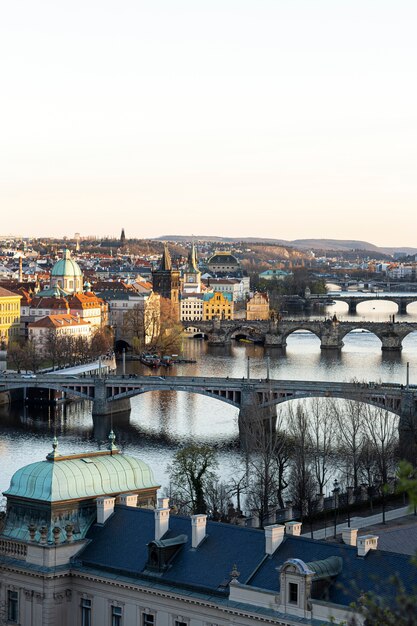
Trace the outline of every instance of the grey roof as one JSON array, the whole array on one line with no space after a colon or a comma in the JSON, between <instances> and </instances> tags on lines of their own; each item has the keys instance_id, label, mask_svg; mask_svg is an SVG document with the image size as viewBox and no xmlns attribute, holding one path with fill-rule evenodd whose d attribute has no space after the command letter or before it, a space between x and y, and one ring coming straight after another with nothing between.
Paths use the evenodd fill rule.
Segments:
<instances>
[{"instance_id":1,"label":"grey roof","mask_svg":"<svg viewBox=\"0 0 417 626\"><path fill-rule=\"evenodd\" d=\"M235 563L240 573L239 582L277 593L279 589L279 568L290 559L300 559L318 574L318 578L330 578L330 585L326 585L326 600L347 606L358 597L358 592L374 591L388 598L395 593L390 576L398 574L408 589L417 582L417 569L411 564L408 556L372 549L365 558L358 557L356 548L343 544L313 540L303 537L285 536L284 541L272 556L265 555L265 539L263 531L207 521L207 535L197 549L191 548L191 519L179 516L170 516L170 529L163 539L169 539L187 534L188 539L165 572L156 574L160 584L173 585L198 592L204 591L222 596L227 595L231 569ZM104 526L93 525L88 535L91 541L80 556L81 565L132 576L137 579L152 580L152 575L145 571L148 556L147 544L154 540L154 512L119 505Z\"/></svg>"}]
</instances>

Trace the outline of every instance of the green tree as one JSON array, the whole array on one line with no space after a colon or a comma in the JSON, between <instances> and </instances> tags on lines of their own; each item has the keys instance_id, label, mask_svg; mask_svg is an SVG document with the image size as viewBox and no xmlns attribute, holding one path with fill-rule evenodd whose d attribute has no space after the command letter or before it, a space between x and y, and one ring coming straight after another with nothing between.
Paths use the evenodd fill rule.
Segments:
<instances>
[{"instance_id":1,"label":"green tree","mask_svg":"<svg viewBox=\"0 0 417 626\"><path fill-rule=\"evenodd\" d=\"M215 470L217 467L216 453L210 446L204 445L191 444L177 451L172 462L168 467L170 479L174 487L174 499L179 508L187 510L194 514L207 512L207 505L205 493L207 486L213 482L218 480Z\"/></svg>"}]
</instances>

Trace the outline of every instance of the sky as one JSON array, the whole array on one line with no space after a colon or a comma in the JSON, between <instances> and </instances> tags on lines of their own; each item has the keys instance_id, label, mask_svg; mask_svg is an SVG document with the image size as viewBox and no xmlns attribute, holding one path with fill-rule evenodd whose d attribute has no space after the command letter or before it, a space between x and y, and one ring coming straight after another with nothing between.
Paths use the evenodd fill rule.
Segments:
<instances>
[{"instance_id":1,"label":"sky","mask_svg":"<svg viewBox=\"0 0 417 626\"><path fill-rule=\"evenodd\" d=\"M16 0L2 3L0 11L0 235L13 233L27 236L118 235L124 226L127 237L152 237L169 234L270 237L286 239L307 238L364 239L380 245L417 246L417 3L413 0L99 0Z\"/></svg>"}]
</instances>

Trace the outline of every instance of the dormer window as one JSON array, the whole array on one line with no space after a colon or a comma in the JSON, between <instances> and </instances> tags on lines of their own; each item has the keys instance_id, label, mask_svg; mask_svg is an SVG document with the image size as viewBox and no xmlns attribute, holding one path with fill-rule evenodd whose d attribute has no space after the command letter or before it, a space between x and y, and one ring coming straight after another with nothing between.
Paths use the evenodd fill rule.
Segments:
<instances>
[{"instance_id":1,"label":"dormer window","mask_svg":"<svg viewBox=\"0 0 417 626\"><path fill-rule=\"evenodd\" d=\"M291 604L298 604L298 584L291 582L290 581L288 588L288 599Z\"/></svg>"}]
</instances>

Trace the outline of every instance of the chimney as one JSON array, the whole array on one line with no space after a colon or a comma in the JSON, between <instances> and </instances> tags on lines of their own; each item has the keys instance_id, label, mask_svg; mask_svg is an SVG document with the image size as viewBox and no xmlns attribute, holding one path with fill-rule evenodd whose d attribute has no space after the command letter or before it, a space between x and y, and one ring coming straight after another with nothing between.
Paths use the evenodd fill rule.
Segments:
<instances>
[{"instance_id":1,"label":"chimney","mask_svg":"<svg viewBox=\"0 0 417 626\"><path fill-rule=\"evenodd\" d=\"M113 514L114 510L115 498L113 497L100 497L96 499L97 511L97 524L104 524L109 517Z\"/></svg>"},{"instance_id":2,"label":"chimney","mask_svg":"<svg viewBox=\"0 0 417 626\"><path fill-rule=\"evenodd\" d=\"M356 546L357 544L357 537L358 529L354 528L344 528L346 529L342 529L342 537L343 543L344 543L351 546Z\"/></svg>"},{"instance_id":3,"label":"chimney","mask_svg":"<svg viewBox=\"0 0 417 626\"><path fill-rule=\"evenodd\" d=\"M301 534L302 523L300 522L295 521L285 522L285 530L286 534L294 536L300 536Z\"/></svg>"},{"instance_id":4,"label":"chimney","mask_svg":"<svg viewBox=\"0 0 417 626\"><path fill-rule=\"evenodd\" d=\"M272 555L281 544L284 538L285 526L278 524L267 526L264 528L265 534L265 553L268 555Z\"/></svg>"},{"instance_id":5,"label":"chimney","mask_svg":"<svg viewBox=\"0 0 417 626\"><path fill-rule=\"evenodd\" d=\"M203 514L191 515L192 533L192 548L197 548L206 536L206 524L207 516Z\"/></svg>"},{"instance_id":6,"label":"chimney","mask_svg":"<svg viewBox=\"0 0 417 626\"><path fill-rule=\"evenodd\" d=\"M357 555L360 557L364 557L371 550L376 550L378 546L378 536L374 535L364 535L359 537L358 536L357 545L357 550L358 548Z\"/></svg>"},{"instance_id":7,"label":"chimney","mask_svg":"<svg viewBox=\"0 0 417 626\"><path fill-rule=\"evenodd\" d=\"M131 507L137 507L138 495L139 494L124 493L126 494L122 494L117 497L117 504L123 505Z\"/></svg>"},{"instance_id":8,"label":"chimney","mask_svg":"<svg viewBox=\"0 0 417 626\"><path fill-rule=\"evenodd\" d=\"M170 516L169 499L167 498L158 498L158 502L157 507L155 510L155 540L159 540L168 531L169 527L169 514Z\"/></svg>"}]
</instances>

